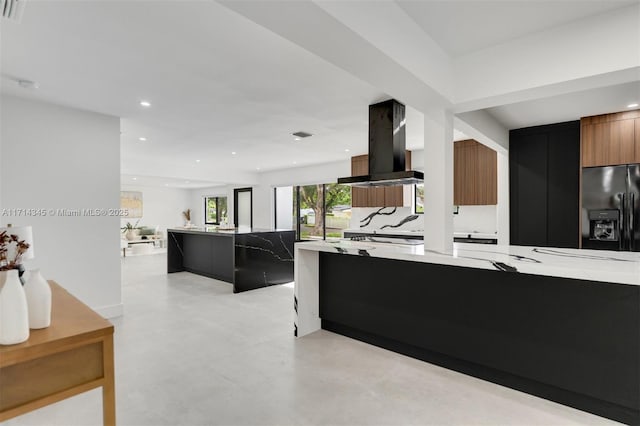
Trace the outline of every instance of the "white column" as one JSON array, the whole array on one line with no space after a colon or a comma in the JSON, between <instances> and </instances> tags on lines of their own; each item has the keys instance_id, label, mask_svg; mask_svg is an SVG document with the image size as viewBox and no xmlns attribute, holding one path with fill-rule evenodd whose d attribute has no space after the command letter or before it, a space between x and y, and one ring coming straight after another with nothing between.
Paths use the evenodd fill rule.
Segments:
<instances>
[{"instance_id":1,"label":"white column","mask_svg":"<svg viewBox=\"0 0 640 426\"><path fill-rule=\"evenodd\" d=\"M497 183L498 187L497 224L497 230L498 244L503 245L510 245L510 232L509 211L510 207L509 192L509 161L508 152L497 151Z\"/></svg>"},{"instance_id":2,"label":"white column","mask_svg":"<svg viewBox=\"0 0 640 426\"><path fill-rule=\"evenodd\" d=\"M300 247L301 243L297 243L295 249L294 276L295 285L294 290L294 325L297 337L300 337L318 330L321 328L321 320L319 316L319 255L317 251L309 250L305 250Z\"/></svg>"},{"instance_id":3,"label":"white column","mask_svg":"<svg viewBox=\"0 0 640 426\"><path fill-rule=\"evenodd\" d=\"M424 227L424 241L425 249L431 249L441 251L451 251L453 246L453 115L450 111L442 110L436 121L425 114L424 123L424 186L425 190Z\"/></svg>"}]
</instances>

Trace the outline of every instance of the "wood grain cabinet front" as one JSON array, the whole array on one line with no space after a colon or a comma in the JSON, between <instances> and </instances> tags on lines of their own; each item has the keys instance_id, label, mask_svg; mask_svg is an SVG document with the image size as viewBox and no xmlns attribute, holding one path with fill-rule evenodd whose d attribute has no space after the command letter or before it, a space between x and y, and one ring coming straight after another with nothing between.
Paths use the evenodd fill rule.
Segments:
<instances>
[{"instance_id":1,"label":"wood grain cabinet front","mask_svg":"<svg viewBox=\"0 0 640 426\"><path fill-rule=\"evenodd\" d=\"M581 118L581 147L582 167L608 166L640 162L640 110L636 110Z\"/></svg>"},{"instance_id":2,"label":"wood grain cabinet front","mask_svg":"<svg viewBox=\"0 0 640 426\"><path fill-rule=\"evenodd\" d=\"M404 204L403 189L403 185L394 185L396 186L374 187L365 188L357 187L352 187L352 207L402 207ZM368 154L351 157L351 171L352 176L361 176L369 174ZM411 152L406 150L405 157L405 166L406 170L411 170Z\"/></svg>"},{"instance_id":3,"label":"wood grain cabinet front","mask_svg":"<svg viewBox=\"0 0 640 426\"><path fill-rule=\"evenodd\" d=\"M497 205L497 153L473 139L454 142L454 205Z\"/></svg>"},{"instance_id":4,"label":"wood grain cabinet front","mask_svg":"<svg viewBox=\"0 0 640 426\"><path fill-rule=\"evenodd\" d=\"M634 132L635 136L634 149L635 150L634 157L634 163L640 163L640 118L637 118L634 120L635 124L635 128Z\"/></svg>"}]
</instances>

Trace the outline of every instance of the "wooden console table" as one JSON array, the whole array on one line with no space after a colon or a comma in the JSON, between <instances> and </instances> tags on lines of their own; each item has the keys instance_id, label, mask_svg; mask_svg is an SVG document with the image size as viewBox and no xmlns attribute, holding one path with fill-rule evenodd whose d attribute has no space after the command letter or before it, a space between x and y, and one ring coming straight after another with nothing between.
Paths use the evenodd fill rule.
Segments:
<instances>
[{"instance_id":1,"label":"wooden console table","mask_svg":"<svg viewBox=\"0 0 640 426\"><path fill-rule=\"evenodd\" d=\"M0 422L101 386L103 399L103 425L115 425L115 395L113 341L113 325L70 294L56 283L50 280L52 292L52 322L50 327L39 330L31 330L30 337L27 341L16 345L0 346Z\"/></svg>"}]
</instances>

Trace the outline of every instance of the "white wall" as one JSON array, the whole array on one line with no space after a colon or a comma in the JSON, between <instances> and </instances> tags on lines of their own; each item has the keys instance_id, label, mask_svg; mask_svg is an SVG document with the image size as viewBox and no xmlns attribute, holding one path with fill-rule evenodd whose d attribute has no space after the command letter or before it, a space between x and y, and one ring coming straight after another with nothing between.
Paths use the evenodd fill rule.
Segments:
<instances>
[{"instance_id":1,"label":"white wall","mask_svg":"<svg viewBox=\"0 0 640 426\"><path fill-rule=\"evenodd\" d=\"M194 189L189 191L189 200L192 218L192 224L202 227L204 224L205 219L204 212L204 197L227 197L228 213L228 218L229 222L233 221L233 188L236 186L230 185Z\"/></svg>"},{"instance_id":2,"label":"white wall","mask_svg":"<svg viewBox=\"0 0 640 426\"><path fill-rule=\"evenodd\" d=\"M337 178L351 175L350 159L346 160L330 163L259 173L257 180L262 183L252 186L253 206L253 228L272 229L275 225L275 213L274 188L281 186L301 185L336 182ZM228 196L229 219L233 221L233 198L234 188L248 187L242 184L233 185L221 186L191 190L191 203L193 223L200 226L204 225L203 197L208 196Z\"/></svg>"},{"instance_id":3,"label":"white wall","mask_svg":"<svg viewBox=\"0 0 640 426\"><path fill-rule=\"evenodd\" d=\"M6 209L41 209L46 212L47 216L2 215L2 224L33 225L35 259L25 263L27 268L39 267L46 278L53 279L102 315L109 317L122 315L121 285L118 229L120 221L118 216L60 216L55 209L118 209L120 185L120 119L115 117L2 95L0 99L0 145L2 152L0 172L1 204Z\"/></svg>"},{"instance_id":4,"label":"white wall","mask_svg":"<svg viewBox=\"0 0 640 426\"><path fill-rule=\"evenodd\" d=\"M121 218L121 227L127 222L134 224L138 221L138 226L159 227L166 237L166 229L184 225L184 219L182 212L189 208L193 209L191 202L190 191L186 189L159 187L149 187L130 185L122 185L120 190L127 191L138 191L143 193L143 217L138 220L137 218Z\"/></svg>"},{"instance_id":5,"label":"white wall","mask_svg":"<svg viewBox=\"0 0 640 426\"><path fill-rule=\"evenodd\" d=\"M458 214L453 215L453 222L454 232L463 232L468 233L473 232L488 233L495 234L497 231L497 205L480 205L476 206L458 206Z\"/></svg>"},{"instance_id":6,"label":"white wall","mask_svg":"<svg viewBox=\"0 0 640 426\"><path fill-rule=\"evenodd\" d=\"M276 201L275 199L277 214L275 227L278 229L294 229L293 207L293 186L285 186L281 187L276 187Z\"/></svg>"}]
</instances>

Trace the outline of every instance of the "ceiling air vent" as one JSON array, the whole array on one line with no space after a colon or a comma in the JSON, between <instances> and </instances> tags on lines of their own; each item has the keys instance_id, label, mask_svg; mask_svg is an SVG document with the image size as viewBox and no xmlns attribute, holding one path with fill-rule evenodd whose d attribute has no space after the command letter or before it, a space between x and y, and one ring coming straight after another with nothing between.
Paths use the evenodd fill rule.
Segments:
<instances>
[{"instance_id":1,"label":"ceiling air vent","mask_svg":"<svg viewBox=\"0 0 640 426\"><path fill-rule=\"evenodd\" d=\"M298 138L304 138L312 136L312 134L303 131L299 131L292 134L292 135Z\"/></svg>"},{"instance_id":2,"label":"ceiling air vent","mask_svg":"<svg viewBox=\"0 0 640 426\"><path fill-rule=\"evenodd\" d=\"M26 0L0 0L0 10L2 13L2 18L9 19L16 22L20 22L24 8Z\"/></svg>"}]
</instances>

